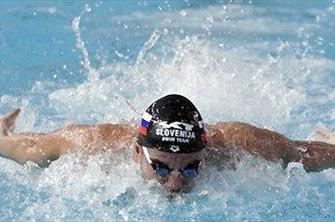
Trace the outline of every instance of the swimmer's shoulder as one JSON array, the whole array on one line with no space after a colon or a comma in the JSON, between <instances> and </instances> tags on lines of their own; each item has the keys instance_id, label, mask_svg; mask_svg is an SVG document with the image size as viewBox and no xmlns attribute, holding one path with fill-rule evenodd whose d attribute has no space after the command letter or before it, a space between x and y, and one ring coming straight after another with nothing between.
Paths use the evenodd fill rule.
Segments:
<instances>
[{"instance_id":1,"label":"swimmer's shoulder","mask_svg":"<svg viewBox=\"0 0 335 222\"><path fill-rule=\"evenodd\" d=\"M282 135L276 132L266 129L257 127L253 125L247 123L236 121L230 121L228 122L219 122L208 126L207 128L210 135L215 136L223 137L227 139L243 137L245 138L245 137L257 139L262 139L270 135L272 136L275 133L277 137L282 137L283 139L287 139Z\"/></svg>"},{"instance_id":2,"label":"swimmer's shoulder","mask_svg":"<svg viewBox=\"0 0 335 222\"><path fill-rule=\"evenodd\" d=\"M207 131L207 137L209 150L214 151L221 153L226 153L224 152L229 151L235 148L236 142L240 140L241 134L241 129L243 128L244 124L245 123L234 121L230 121L228 122L218 122L214 124L211 124L205 125L206 133Z\"/></svg>"},{"instance_id":3,"label":"swimmer's shoulder","mask_svg":"<svg viewBox=\"0 0 335 222\"><path fill-rule=\"evenodd\" d=\"M96 125L87 125L83 124L77 125L70 125L62 129L53 132L52 135L58 136L66 141L72 145L70 146L74 148L79 147L84 147L90 151L95 151L103 149L119 149L123 146L131 143L136 137L136 131L132 124L125 123L117 124L104 123Z\"/></svg>"},{"instance_id":4,"label":"swimmer's shoulder","mask_svg":"<svg viewBox=\"0 0 335 222\"><path fill-rule=\"evenodd\" d=\"M247 129L257 128L253 126L246 123L241 122L237 121L229 121L227 122L219 122L214 124L210 124L206 125L207 135L208 135L209 143L215 144L218 143L220 144L224 142L224 140L230 140L245 133Z\"/></svg>"},{"instance_id":5,"label":"swimmer's shoulder","mask_svg":"<svg viewBox=\"0 0 335 222\"><path fill-rule=\"evenodd\" d=\"M129 135L135 135L136 133L135 127L132 124L128 123L120 123L116 124L106 123L101 123L103 124L98 124L96 127L99 132L103 135L109 136L112 135L124 136Z\"/></svg>"},{"instance_id":6,"label":"swimmer's shoulder","mask_svg":"<svg viewBox=\"0 0 335 222\"><path fill-rule=\"evenodd\" d=\"M247 123L240 122L236 121L232 121L228 122L220 122L212 125L208 127L208 137L209 145L218 146L230 146L243 148L247 150L251 149L254 147L261 147L265 144L286 144L288 140L286 137L276 132L254 126Z\"/></svg>"},{"instance_id":7,"label":"swimmer's shoulder","mask_svg":"<svg viewBox=\"0 0 335 222\"><path fill-rule=\"evenodd\" d=\"M206 162L210 165L215 165L226 168L233 169L235 164L236 158L235 158L240 150L236 148L236 144L241 138L241 132L244 127L247 127L245 123L236 121L230 121L228 122L218 122L214 124L209 124L205 126L207 132L208 146L206 154Z\"/></svg>"},{"instance_id":8,"label":"swimmer's shoulder","mask_svg":"<svg viewBox=\"0 0 335 222\"><path fill-rule=\"evenodd\" d=\"M130 123L122 123L114 124L108 123L104 123L96 126L96 129L99 136L101 140L105 142L111 146L118 146L121 142L122 144L126 143L129 143L136 139L137 132L136 127L135 127Z\"/></svg>"}]
</instances>

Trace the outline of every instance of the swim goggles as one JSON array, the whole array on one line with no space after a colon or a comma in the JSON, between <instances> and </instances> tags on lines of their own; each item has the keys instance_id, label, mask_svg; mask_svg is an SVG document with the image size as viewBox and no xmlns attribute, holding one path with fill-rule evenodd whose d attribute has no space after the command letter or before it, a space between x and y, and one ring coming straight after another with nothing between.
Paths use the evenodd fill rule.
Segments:
<instances>
[{"instance_id":1,"label":"swim goggles","mask_svg":"<svg viewBox=\"0 0 335 222\"><path fill-rule=\"evenodd\" d=\"M144 146L142 146L143 151L144 155L151 166L155 172L159 177L165 177L169 175L172 171L176 170L175 168L171 168L166 164L157 160L151 160L147 148ZM194 177L198 176L199 172L199 168L201 161L197 160L180 169L178 169L182 176L187 177Z\"/></svg>"}]
</instances>

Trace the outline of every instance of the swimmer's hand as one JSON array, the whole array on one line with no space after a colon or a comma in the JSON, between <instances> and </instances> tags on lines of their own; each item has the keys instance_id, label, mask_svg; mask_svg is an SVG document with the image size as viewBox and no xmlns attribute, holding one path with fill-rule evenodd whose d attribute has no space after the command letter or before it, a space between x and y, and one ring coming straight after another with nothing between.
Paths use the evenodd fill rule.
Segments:
<instances>
[{"instance_id":1,"label":"swimmer's hand","mask_svg":"<svg viewBox=\"0 0 335 222\"><path fill-rule=\"evenodd\" d=\"M15 121L21 110L20 108L14 108L9 114L4 117L0 119L0 136L8 136L8 131L10 131L14 128L15 124Z\"/></svg>"},{"instance_id":2,"label":"swimmer's hand","mask_svg":"<svg viewBox=\"0 0 335 222\"><path fill-rule=\"evenodd\" d=\"M315 130L314 129L313 137L315 141L317 141L326 142L331 144L335 144L335 133L332 132L326 128L318 126Z\"/></svg>"}]
</instances>

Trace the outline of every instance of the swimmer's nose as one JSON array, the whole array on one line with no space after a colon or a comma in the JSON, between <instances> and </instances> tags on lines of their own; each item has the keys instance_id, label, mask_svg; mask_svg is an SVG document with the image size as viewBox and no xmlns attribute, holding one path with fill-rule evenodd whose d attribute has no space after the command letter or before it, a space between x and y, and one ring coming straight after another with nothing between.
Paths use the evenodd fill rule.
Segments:
<instances>
[{"instance_id":1,"label":"swimmer's nose","mask_svg":"<svg viewBox=\"0 0 335 222\"><path fill-rule=\"evenodd\" d=\"M184 185L183 179L179 172L172 172L165 184L164 184L167 190L173 192L180 192Z\"/></svg>"}]
</instances>

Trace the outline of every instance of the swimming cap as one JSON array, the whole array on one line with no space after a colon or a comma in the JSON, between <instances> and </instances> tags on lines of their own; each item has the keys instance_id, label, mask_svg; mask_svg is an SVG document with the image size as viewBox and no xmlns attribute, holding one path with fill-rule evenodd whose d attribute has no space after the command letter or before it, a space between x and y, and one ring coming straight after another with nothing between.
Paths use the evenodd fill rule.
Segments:
<instances>
[{"instance_id":1,"label":"swimming cap","mask_svg":"<svg viewBox=\"0 0 335 222\"><path fill-rule=\"evenodd\" d=\"M138 143L149 148L155 148L161 151L172 153L190 153L200 151L205 147L207 143L205 131L201 116L199 112L192 102L186 98L180 95L172 94L173 95L168 95L156 101L147 108L142 117L140 132L138 138Z\"/></svg>"}]
</instances>

